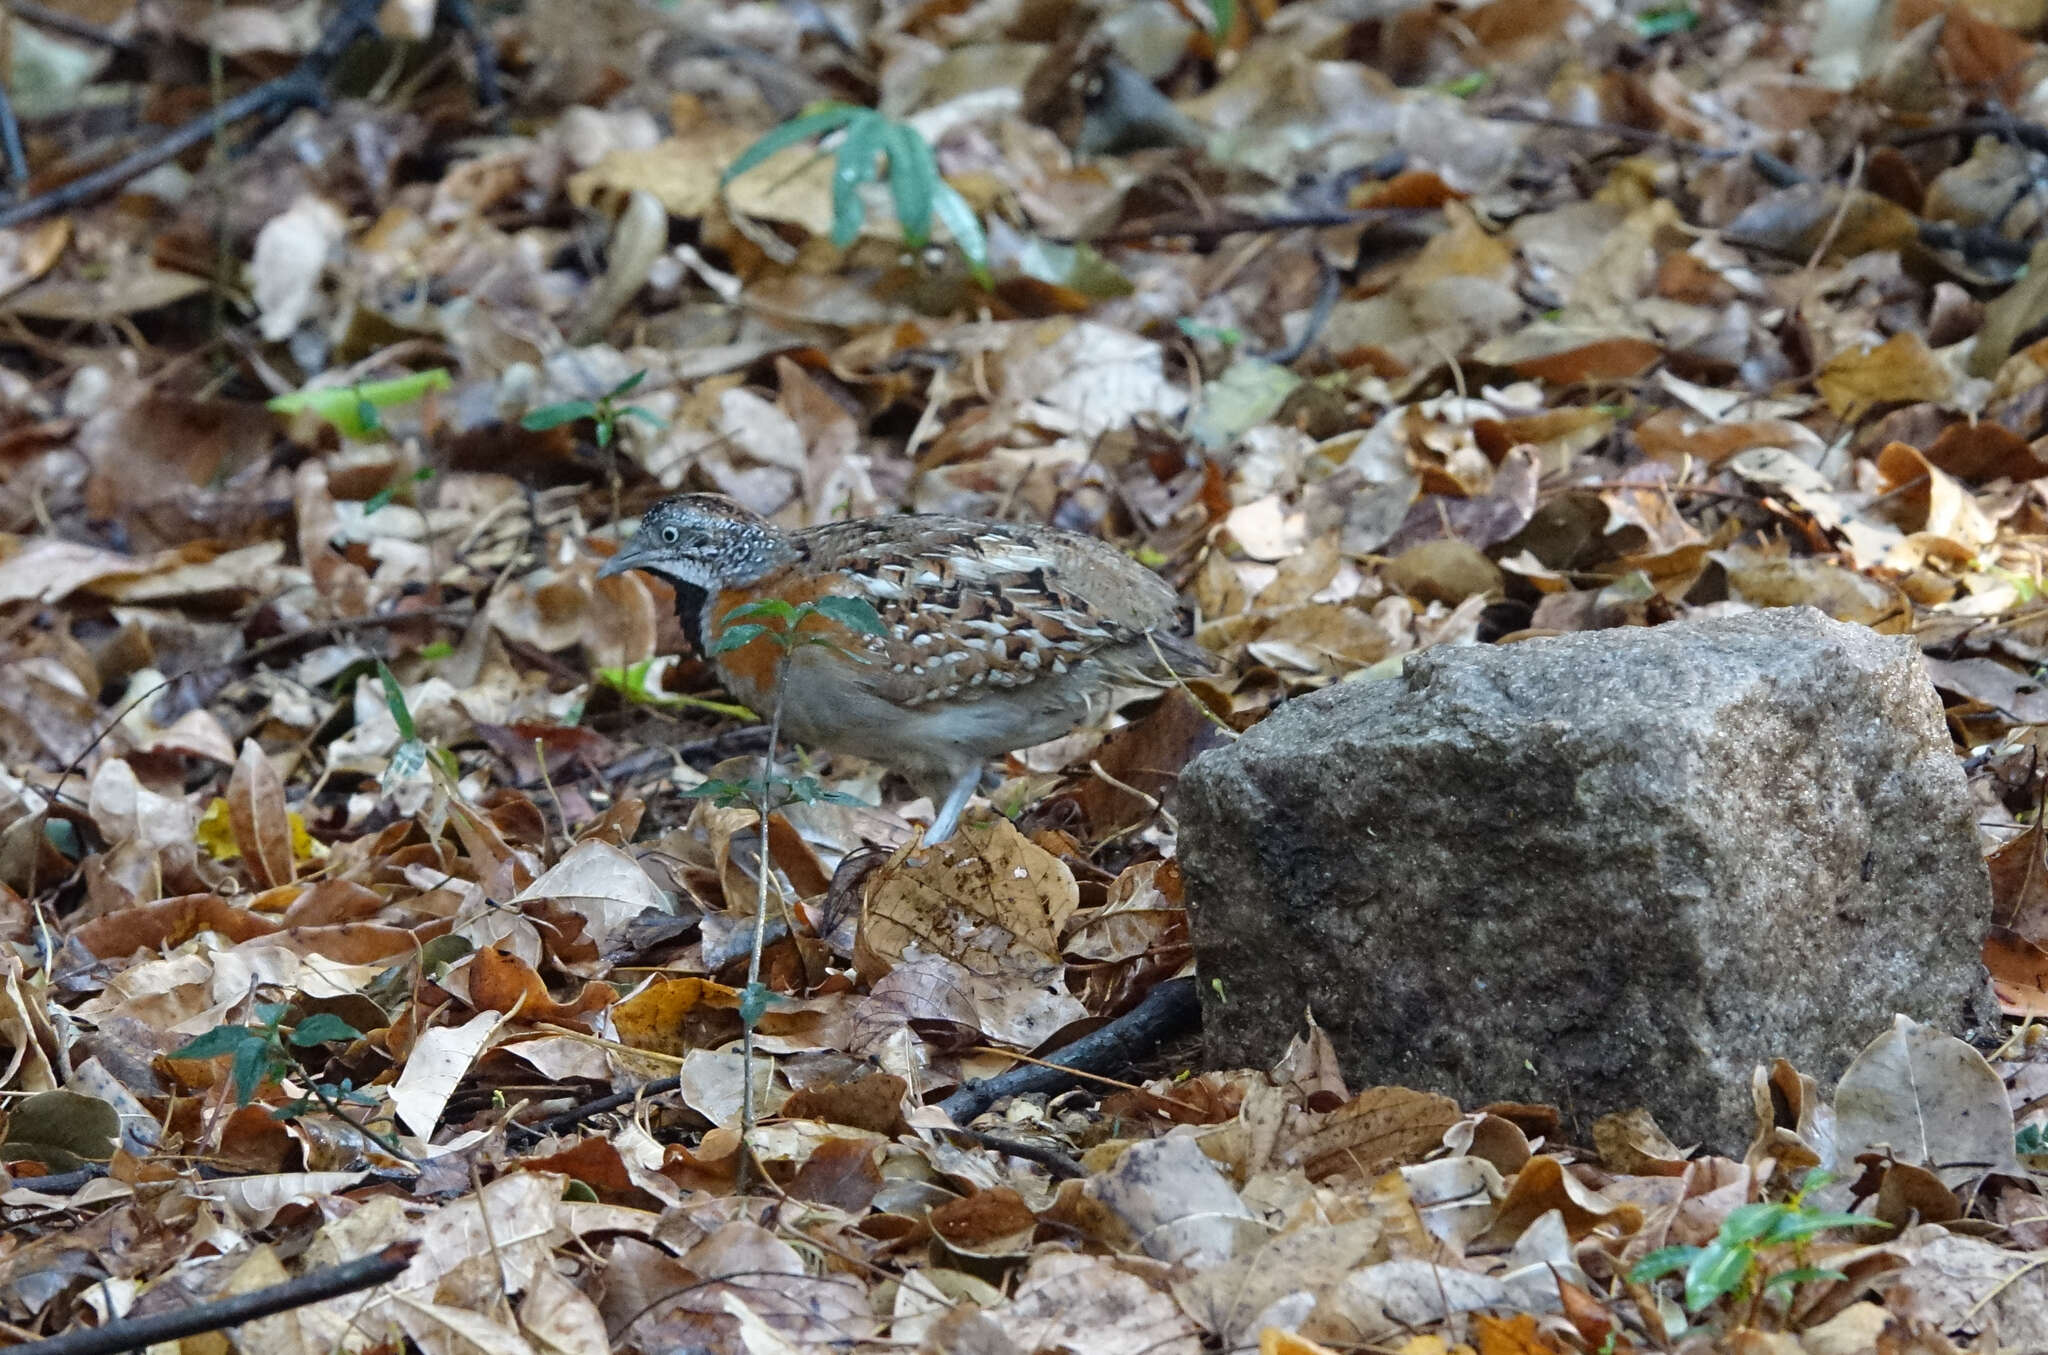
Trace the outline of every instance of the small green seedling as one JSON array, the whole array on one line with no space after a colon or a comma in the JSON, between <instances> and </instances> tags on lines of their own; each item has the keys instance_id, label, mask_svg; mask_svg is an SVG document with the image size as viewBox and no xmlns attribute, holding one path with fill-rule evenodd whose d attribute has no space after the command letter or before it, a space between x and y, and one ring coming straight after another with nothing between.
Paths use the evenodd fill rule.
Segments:
<instances>
[{"instance_id":1,"label":"small green seedling","mask_svg":"<svg viewBox=\"0 0 2048 1355\"><path fill-rule=\"evenodd\" d=\"M779 151L812 140L839 135L832 189L832 243L842 250L854 244L866 212L858 190L877 176L877 162L887 165L884 173L905 243L917 250L928 242L934 216L944 225L978 283L993 286L986 235L970 204L940 176L933 148L915 128L863 107L842 103L827 103L776 128L757 140L728 167L720 180L723 185L767 161Z\"/></svg>"},{"instance_id":2,"label":"small green seedling","mask_svg":"<svg viewBox=\"0 0 2048 1355\"><path fill-rule=\"evenodd\" d=\"M391 483L364 502L365 516L373 514L390 505L402 490L410 485L424 483L433 478L435 471L430 467L419 467L408 475L395 478Z\"/></svg>"},{"instance_id":3,"label":"small green seedling","mask_svg":"<svg viewBox=\"0 0 2048 1355\"><path fill-rule=\"evenodd\" d=\"M1798 1191L1785 1202L1748 1204L1735 1209L1725 1219L1715 1239L1706 1246L1670 1246L1649 1253L1630 1270L1629 1279L1646 1284L1682 1272L1684 1309L1695 1318L1726 1298L1748 1304L1743 1324L1755 1326L1769 1299L1786 1298L1801 1284L1847 1278L1842 1272L1810 1265L1807 1256L1807 1244L1820 1233L1843 1228L1890 1227L1881 1220L1853 1213L1818 1211L1804 1204L1805 1196L1830 1180L1826 1174L1818 1171L1806 1175Z\"/></svg>"},{"instance_id":4,"label":"small green seedling","mask_svg":"<svg viewBox=\"0 0 2048 1355\"><path fill-rule=\"evenodd\" d=\"M785 804L826 800L852 801L850 797L823 790L812 778L784 779L774 773L789 661L801 649L818 645L864 663L865 656L848 651L826 635L805 631L805 622L819 616L860 634L881 635L887 631L874 606L861 599L828 595L799 605L772 597L736 608L720 619L710 652L728 653L765 638L778 648L774 697L761 779L751 787L725 782L708 782L689 793L711 797L721 804L736 804L751 798L759 827L760 856L756 869L756 902L747 981L740 1002L745 1093L742 1103L743 1162L753 1162L753 1133L756 1123L753 1066L755 1028L774 996L760 980L767 925L768 880L772 867L769 843L770 816Z\"/></svg>"},{"instance_id":5,"label":"small green seedling","mask_svg":"<svg viewBox=\"0 0 2048 1355\"><path fill-rule=\"evenodd\" d=\"M434 368L389 380L303 390L275 397L265 405L271 412L289 415L308 411L331 425L345 438L362 439L382 431L381 411L420 400L430 392L451 389L452 382L446 369Z\"/></svg>"},{"instance_id":6,"label":"small green seedling","mask_svg":"<svg viewBox=\"0 0 2048 1355\"><path fill-rule=\"evenodd\" d=\"M618 402L640 385L648 373L643 369L632 374L595 400L574 400L547 405L532 410L521 419L520 426L528 431L544 431L585 419L593 421L595 443L601 449L608 449L612 444L619 424L627 417L637 418L656 428L666 427L666 421L642 406Z\"/></svg>"},{"instance_id":7,"label":"small green seedling","mask_svg":"<svg viewBox=\"0 0 2048 1355\"><path fill-rule=\"evenodd\" d=\"M301 1073L293 1050L364 1038L362 1032L332 1013L316 1013L290 1027L283 1025L290 1008L284 1004L258 1004L253 1011L258 1025L218 1025L171 1053L174 1058L197 1059L227 1056L238 1105L248 1107L264 1089ZM308 1094L271 1109L275 1118L288 1121L304 1116L317 1108L327 1110L378 1148L402 1157L408 1156L395 1141L346 1113L344 1103L373 1107L377 1103L346 1080L338 1084L307 1082Z\"/></svg>"}]
</instances>

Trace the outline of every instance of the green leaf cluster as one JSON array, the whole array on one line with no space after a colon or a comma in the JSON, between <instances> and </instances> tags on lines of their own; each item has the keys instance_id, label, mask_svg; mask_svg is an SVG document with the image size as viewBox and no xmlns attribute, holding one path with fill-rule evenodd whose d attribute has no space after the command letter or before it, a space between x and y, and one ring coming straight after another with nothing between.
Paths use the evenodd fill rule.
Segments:
<instances>
[{"instance_id":1,"label":"green leaf cluster","mask_svg":"<svg viewBox=\"0 0 2048 1355\"><path fill-rule=\"evenodd\" d=\"M986 235L970 204L941 177L931 146L916 129L865 107L829 102L770 131L741 154L727 169L721 179L726 184L791 146L831 136L840 137L835 156L832 190L832 243L844 250L854 242L865 214L859 189L879 176L886 181L904 239L911 248L922 248L929 240L933 217L943 224L979 283L992 286Z\"/></svg>"},{"instance_id":2,"label":"green leaf cluster","mask_svg":"<svg viewBox=\"0 0 2048 1355\"><path fill-rule=\"evenodd\" d=\"M1729 1213L1713 1241L1705 1246L1669 1246L1649 1253L1632 1268L1628 1278L1640 1284L1675 1275L1683 1275L1682 1300L1687 1311L1695 1317L1729 1296L1762 1300L1791 1293L1798 1285L1814 1281L1845 1279L1842 1272L1805 1265L1805 1244L1820 1233L1836 1229L1890 1226L1880 1220L1853 1213L1818 1211L1804 1205L1804 1195L1829 1179L1818 1172L1808 1175L1799 1192L1786 1202L1745 1204ZM1794 1264L1782 1270L1769 1267L1788 1248Z\"/></svg>"},{"instance_id":3,"label":"green leaf cluster","mask_svg":"<svg viewBox=\"0 0 2048 1355\"><path fill-rule=\"evenodd\" d=\"M171 1057L193 1059L231 1056L231 1073L239 1104L246 1107L266 1085L283 1079L298 1068L291 1048L308 1048L332 1042L363 1038L362 1033L332 1013L316 1013L287 1029L283 1024L290 1008L284 1004L258 1004L253 1011L259 1025L220 1025L175 1050ZM288 1118L285 1107L278 1112L280 1118Z\"/></svg>"},{"instance_id":4,"label":"green leaf cluster","mask_svg":"<svg viewBox=\"0 0 2048 1355\"><path fill-rule=\"evenodd\" d=\"M522 417L519 426L528 431L545 431L570 423L588 419L594 422L594 441L599 448L608 448L614 439L619 422L628 417L638 418L656 428L666 427L666 421L643 406L617 403L642 383L648 373L643 369L632 374L595 400L580 399L541 406Z\"/></svg>"}]
</instances>

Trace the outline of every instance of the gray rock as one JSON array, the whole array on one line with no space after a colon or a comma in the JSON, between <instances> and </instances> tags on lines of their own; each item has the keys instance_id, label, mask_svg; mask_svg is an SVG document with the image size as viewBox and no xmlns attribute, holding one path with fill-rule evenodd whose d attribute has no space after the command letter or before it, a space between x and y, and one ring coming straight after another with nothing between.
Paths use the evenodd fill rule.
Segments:
<instances>
[{"instance_id":1,"label":"gray rock","mask_svg":"<svg viewBox=\"0 0 2048 1355\"><path fill-rule=\"evenodd\" d=\"M1990 916L1989 888L1962 774L1915 646L1802 608L1418 654L1395 681L1341 685L1286 704L1237 743L1198 758L1179 783L1179 828L1211 1053L1228 1065L1274 1063L1310 1006L1336 1046L1353 1087L1393 1083L1449 1094L1468 1107L1500 1099L1554 1102L1581 1143L1598 1115L1642 1104L1674 1139L1740 1153L1752 1133L1751 1067L1780 1055L1830 1087L1856 1051L1901 1012L1954 1031L1987 1029L1996 1019L1978 953Z\"/></svg>"}]
</instances>

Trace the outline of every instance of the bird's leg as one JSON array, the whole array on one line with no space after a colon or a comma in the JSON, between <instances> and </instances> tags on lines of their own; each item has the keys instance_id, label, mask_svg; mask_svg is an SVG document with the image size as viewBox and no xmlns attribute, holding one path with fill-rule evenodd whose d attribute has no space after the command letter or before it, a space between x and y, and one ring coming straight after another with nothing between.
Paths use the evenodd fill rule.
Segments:
<instances>
[{"instance_id":1,"label":"bird's leg","mask_svg":"<svg viewBox=\"0 0 2048 1355\"><path fill-rule=\"evenodd\" d=\"M955 774L941 801L937 795L933 796L936 807L934 819L925 837L926 843L938 843L952 835L971 797L980 784L982 769L978 762Z\"/></svg>"}]
</instances>

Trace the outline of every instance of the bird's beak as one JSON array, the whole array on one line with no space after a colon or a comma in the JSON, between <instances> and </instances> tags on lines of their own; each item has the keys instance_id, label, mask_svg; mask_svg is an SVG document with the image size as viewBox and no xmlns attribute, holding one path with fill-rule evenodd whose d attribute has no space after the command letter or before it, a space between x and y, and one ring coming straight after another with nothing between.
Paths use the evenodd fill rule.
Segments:
<instances>
[{"instance_id":1,"label":"bird's beak","mask_svg":"<svg viewBox=\"0 0 2048 1355\"><path fill-rule=\"evenodd\" d=\"M600 579L619 575L638 567L644 553L633 543L628 543L622 547L601 566L596 575Z\"/></svg>"}]
</instances>

